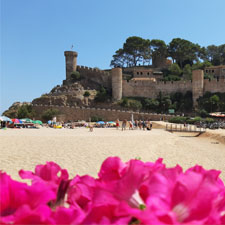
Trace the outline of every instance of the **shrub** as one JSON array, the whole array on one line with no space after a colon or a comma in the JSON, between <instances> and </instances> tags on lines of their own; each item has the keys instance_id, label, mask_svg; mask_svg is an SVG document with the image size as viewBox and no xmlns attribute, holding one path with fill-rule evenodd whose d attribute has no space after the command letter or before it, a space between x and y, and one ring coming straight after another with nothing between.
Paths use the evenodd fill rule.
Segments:
<instances>
[{"instance_id":1,"label":"shrub","mask_svg":"<svg viewBox=\"0 0 225 225\"><path fill-rule=\"evenodd\" d=\"M71 73L71 78L75 81L79 81L81 78L81 76L79 72L77 71L75 71Z\"/></svg>"},{"instance_id":2,"label":"shrub","mask_svg":"<svg viewBox=\"0 0 225 225\"><path fill-rule=\"evenodd\" d=\"M92 116L91 118L91 122L104 121L104 119L102 117L98 116Z\"/></svg>"},{"instance_id":3,"label":"shrub","mask_svg":"<svg viewBox=\"0 0 225 225\"><path fill-rule=\"evenodd\" d=\"M206 110L202 109L198 111L198 114L202 117L204 118L209 116L209 114Z\"/></svg>"},{"instance_id":4,"label":"shrub","mask_svg":"<svg viewBox=\"0 0 225 225\"><path fill-rule=\"evenodd\" d=\"M169 119L169 122L172 123L182 123L186 122L187 118L185 117L175 116L177 117L173 117Z\"/></svg>"},{"instance_id":5,"label":"shrub","mask_svg":"<svg viewBox=\"0 0 225 225\"><path fill-rule=\"evenodd\" d=\"M196 117L194 118L188 119L185 121L189 124L196 124L204 120L200 117Z\"/></svg>"},{"instance_id":6,"label":"shrub","mask_svg":"<svg viewBox=\"0 0 225 225\"><path fill-rule=\"evenodd\" d=\"M18 110L17 114L17 118L21 119L22 118L33 118L35 115L35 113L31 105L22 105Z\"/></svg>"},{"instance_id":7,"label":"shrub","mask_svg":"<svg viewBox=\"0 0 225 225\"><path fill-rule=\"evenodd\" d=\"M91 96L90 95L90 92L89 91L85 91L84 95L82 96L87 97Z\"/></svg>"},{"instance_id":8,"label":"shrub","mask_svg":"<svg viewBox=\"0 0 225 225\"><path fill-rule=\"evenodd\" d=\"M59 114L59 110L55 109L49 109L45 111L42 115L43 120L48 121L48 120L52 120L54 116L58 115Z\"/></svg>"},{"instance_id":9,"label":"shrub","mask_svg":"<svg viewBox=\"0 0 225 225\"><path fill-rule=\"evenodd\" d=\"M216 121L212 118L207 118L206 117L205 122L210 123L212 123Z\"/></svg>"},{"instance_id":10,"label":"shrub","mask_svg":"<svg viewBox=\"0 0 225 225\"><path fill-rule=\"evenodd\" d=\"M136 110L141 109L142 107L141 101L133 99L124 98L120 104L121 104L121 106L128 108L130 108Z\"/></svg>"},{"instance_id":11,"label":"shrub","mask_svg":"<svg viewBox=\"0 0 225 225\"><path fill-rule=\"evenodd\" d=\"M97 93L95 97L95 101L100 102L104 102L109 99L111 98L111 97L107 91L104 87L101 87L99 91Z\"/></svg>"},{"instance_id":12,"label":"shrub","mask_svg":"<svg viewBox=\"0 0 225 225\"><path fill-rule=\"evenodd\" d=\"M178 81L182 79L178 76L176 75L175 75L170 75L165 77L164 76L163 81Z\"/></svg>"}]
</instances>

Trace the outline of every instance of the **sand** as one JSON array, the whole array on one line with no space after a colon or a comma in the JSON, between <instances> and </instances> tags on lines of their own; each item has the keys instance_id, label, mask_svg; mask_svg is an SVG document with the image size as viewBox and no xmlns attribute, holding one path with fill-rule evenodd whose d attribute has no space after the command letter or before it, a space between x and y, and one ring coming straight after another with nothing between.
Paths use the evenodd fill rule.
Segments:
<instances>
[{"instance_id":1,"label":"sand","mask_svg":"<svg viewBox=\"0 0 225 225\"><path fill-rule=\"evenodd\" d=\"M63 168L68 169L71 178L77 174L81 175L88 174L96 177L102 163L104 159L110 156L119 156L123 161L127 161L132 158L139 157L144 161L154 161L161 157L169 168L179 163L185 170L188 168L197 164L202 166L207 169L216 169L222 171L220 176L225 183L225 146L222 141L225 136L225 130L210 131L199 137L189 137L181 136L168 132L163 129L153 129L152 131L132 130L121 131L114 128L95 128L93 133L86 128L65 129L39 128L41 129L14 129L0 130L0 143L1 147L0 154L0 169L7 172L15 179L20 180L17 172L21 169L33 171L37 164L43 164L47 161L53 161L59 164ZM163 128L163 122L160 122ZM217 141L216 137L220 137Z\"/></svg>"}]
</instances>

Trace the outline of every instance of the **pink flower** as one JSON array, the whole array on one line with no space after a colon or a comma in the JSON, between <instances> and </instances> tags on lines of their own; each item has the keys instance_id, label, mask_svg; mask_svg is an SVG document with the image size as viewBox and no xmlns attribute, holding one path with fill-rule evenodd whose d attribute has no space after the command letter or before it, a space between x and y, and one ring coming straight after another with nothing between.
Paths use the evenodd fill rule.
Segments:
<instances>
[{"instance_id":1,"label":"pink flower","mask_svg":"<svg viewBox=\"0 0 225 225\"><path fill-rule=\"evenodd\" d=\"M218 178L218 173L214 171L199 170L199 168L192 168L185 173L181 175L177 181L171 196L171 206L173 211L177 216L177 220L180 222L190 223L192 221L207 221L209 217L214 217L217 221L221 216L221 212L222 208L217 206L220 206L221 202L225 203L224 202L224 195L225 191L224 186Z\"/></svg>"},{"instance_id":2,"label":"pink flower","mask_svg":"<svg viewBox=\"0 0 225 225\"><path fill-rule=\"evenodd\" d=\"M120 179L122 175L122 171L126 168L126 164L125 164L121 161L119 157L108 157L102 164L100 171L98 174L100 180L106 182Z\"/></svg>"},{"instance_id":3,"label":"pink flower","mask_svg":"<svg viewBox=\"0 0 225 225\"><path fill-rule=\"evenodd\" d=\"M78 206L84 210L88 211L89 204L92 200L93 196L93 192L96 185L96 183L95 179L87 175L81 177L77 175L71 182L68 191L68 200L67 200L69 204L75 206L75 207Z\"/></svg>"},{"instance_id":4,"label":"pink flower","mask_svg":"<svg viewBox=\"0 0 225 225\"><path fill-rule=\"evenodd\" d=\"M5 173L0 172L0 195L1 197L0 202L1 208L0 206L0 211L1 221L6 222L11 222L16 221L21 218L21 214L23 217L28 211L33 213L34 212L41 207L46 209L46 208L50 210L47 203L56 197L54 192L50 191L45 185L37 184L30 186L24 183L21 183L13 180ZM40 212L36 213L41 216ZM43 214L47 213L43 211Z\"/></svg>"},{"instance_id":5,"label":"pink flower","mask_svg":"<svg viewBox=\"0 0 225 225\"><path fill-rule=\"evenodd\" d=\"M48 185L56 192L57 192L58 185L59 185L62 180L68 180L69 175L68 174L67 170L61 168L60 166L53 162L48 162L44 165L37 165L35 169L35 172L21 170L20 169L19 174L22 179L31 179L32 181L32 183L43 182L44 182Z\"/></svg>"},{"instance_id":6,"label":"pink flower","mask_svg":"<svg viewBox=\"0 0 225 225\"><path fill-rule=\"evenodd\" d=\"M81 223L85 217L85 213L78 207L64 208L66 207L59 207L55 210L57 211L52 212L51 219L54 223L55 224L61 225L62 224L81 224Z\"/></svg>"}]
</instances>

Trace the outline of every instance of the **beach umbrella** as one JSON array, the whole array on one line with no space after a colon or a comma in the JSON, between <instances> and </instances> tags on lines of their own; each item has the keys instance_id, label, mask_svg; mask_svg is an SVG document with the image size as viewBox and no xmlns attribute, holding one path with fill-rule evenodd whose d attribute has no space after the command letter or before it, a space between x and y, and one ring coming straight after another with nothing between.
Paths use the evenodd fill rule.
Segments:
<instances>
[{"instance_id":1,"label":"beach umbrella","mask_svg":"<svg viewBox=\"0 0 225 225\"><path fill-rule=\"evenodd\" d=\"M109 121L108 124L115 124L113 125L117 124L113 121Z\"/></svg>"},{"instance_id":2,"label":"beach umbrella","mask_svg":"<svg viewBox=\"0 0 225 225\"><path fill-rule=\"evenodd\" d=\"M13 121L9 118L5 116L1 116L0 119L0 121L8 122L12 122Z\"/></svg>"},{"instance_id":3,"label":"beach umbrella","mask_svg":"<svg viewBox=\"0 0 225 225\"><path fill-rule=\"evenodd\" d=\"M99 121L96 123L101 124L105 124L105 122L103 121Z\"/></svg>"},{"instance_id":4,"label":"beach umbrella","mask_svg":"<svg viewBox=\"0 0 225 225\"><path fill-rule=\"evenodd\" d=\"M38 120L33 121L34 124L37 124L42 125L43 124L42 121Z\"/></svg>"},{"instance_id":5,"label":"beach umbrella","mask_svg":"<svg viewBox=\"0 0 225 225\"><path fill-rule=\"evenodd\" d=\"M33 123L33 120L32 120L28 118L24 118L20 120L23 122L28 123Z\"/></svg>"},{"instance_id":6,"label":"beach umbrella","mask_svg":"<svg viewBox=\"0 0 225 225\"><path fill-rule=\"evenodd\" d=\"M11 120L13 121L12 122L15 124L21 124L22 122L22 121L16 118L15 118Z\"/></svg>"}]
</instances>

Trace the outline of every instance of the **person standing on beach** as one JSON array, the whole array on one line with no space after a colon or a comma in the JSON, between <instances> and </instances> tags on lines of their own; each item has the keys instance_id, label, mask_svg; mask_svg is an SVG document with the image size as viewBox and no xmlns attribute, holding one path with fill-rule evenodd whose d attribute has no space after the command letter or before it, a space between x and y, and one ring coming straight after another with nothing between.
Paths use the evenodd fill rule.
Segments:
<instances>
[{"instance_id":1,"label":"person standing on beach","mask_svg":"<svg viewBox=\"0 0 225 225\"><path fill-rule=\"evenodd\" d=\"M125 130L126 130L127 120L125 118L122 123L122 131Z\"/></svg>"},{"instance_id":2,"label":"person standing on beach","mask_svg":"<svg viewBox=\"0 0 225 225\"><path fill-rule=\"evenodd\" d=\"M153 126L152 122L150 120L150 130L152 130L152 126Z\"/></svg>"},{"instance_id":3,"label":"person standing on beach","mask_svg":"<svg viewBox=\"0 0 225 225\"><path fill-rule=\"evenodd\" d=\"M89 131L92 132L93 132L93 124L89 123Z\"/></svg>"},{"instance_id":4,"label":"person standing on beach","mask_svg":"<svg viewBox=\"0 0 225 225\"><path fill-rule=\"evenodd\" d=\"M146 123L143 119L142 124L143 129L144 131L146 127Z\"/></svg>"},{"instance_id":5,"label":"person standing on beach","mask_svg":"<svg viewBox=\"0 0 225 225\"><path fill-rule=\"evenodd\" d=\"M129 121L129 130L133 130L133 125L132 121Z\"/></svg>"},{"instance_id":6,"label":"person standing on beach","mask_svg":"<svg viewBox=\"0 0 225 225\"><path fill-rule=\"evenodd\" d=\"M116 127L118 131L119 128L119 119L117 119L116 122Z\"/></svg>"},{"instance_id":7,"label":"person standing on beach","mask_svg":"<svg viewBox=\"0 0 225 225\"><path fill-rule=\"evenodd\" d=\"M136 119L134 125L135 129L138 129L138 121Z\"/></svg>"},{"instance_id":8,"label":"person standing on beach","mask_svg":"<svg viewBox=\"0 0 225 225\"><path fill-rule=\"evenodd\" d=\"M138 126L141 131L142 125L142 124L141 120L139 120L138 125Z\"/></svg>"}]
</instances>

